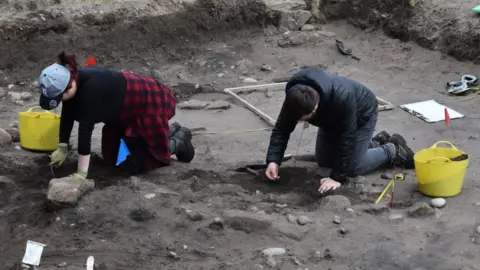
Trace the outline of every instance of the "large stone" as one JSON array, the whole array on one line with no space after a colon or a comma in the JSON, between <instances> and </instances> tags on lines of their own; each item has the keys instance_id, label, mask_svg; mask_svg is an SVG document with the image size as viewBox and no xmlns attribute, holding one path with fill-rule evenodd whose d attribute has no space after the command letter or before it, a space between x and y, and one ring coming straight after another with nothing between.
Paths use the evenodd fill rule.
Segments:
<instances>
[{"instance_id":1,"label":"large stone","mask_svg":"<svg viewBox=\"0 0 480 270\"><path fill-rule=\"evenodd\" d=\"M229 102L221 100L219 100L211 103L205 108L208 110L223 110L228 109L232 106L231 105Z\"/></svg>"},{"instance_id":2,"label":"large stone","mask_svg":"<svg viewBox=\"0 0 480 270\"><path fill-rule=\"evenodd\" d=\"M340 195L333 195L322 198L319 203L319 204L322 209L333 210L345 210L346 208L351 206L351 202L350 201L347 197Z\"/></svg>"},{"instance_id":3,"label":"large stone","mask_svg":"<svg viewBox=\"0 0 480 270\"><path fill-rule=\"evenodd\" d=\"M178 108L188 110L188 109L193 110L197 110L206 108L209 104L208 102L201 101L193 99L187 101L177 104L177 106Z\"/></svg>"},{"instance_id":4,"label":"large stone","mask_svg":"<svg viewBox=\"0 0 480 270\"><path fill-rule=\"evenodd\" d=\"M47 198L48 200L58 204L75 205L83 195L89 191L93 190L95 185L93 180L89 179L77 179L69 177L61 178L52 179L49 183L49 187L47 193Z\"/></svg>"},{"instance_id":5,"label":"large stone","mask_svg":"<svg viewBox=\"0 0 480 270\"><path fill-rule=\"evenodd\" d=\"M430 206L429 203L425 202L419 202L417 203L416 203L408 209L408 215L411 217L417 218L418 217L425 217L435 215L435 209Z\"/></svg>"},{"instance_id":6,"label":"large stone","mask_svg":"<svg viewBox=\"0 0 480 270\"><path fill-rule=\"evenodd\" d=\"M272 225L273 229L277 232L285 236L294 240L301 241L306 235L309 231L309 228L304 226L296 226L292 224L290 224L286 222L280 222L282 221L278 222L274 222Z\"/></svg>"},{"instance_id":7,"label":"large stone","mask_svg":"<svg viewBox=\"0 0 480 270\"><path fill-rule=\"evenodd\" d=\"M5 131L10 134L11 137L13 142L19 142L20 140L20 134L18 129L16 128L6 128Z\"/></svg>"},{"instance_id":8,"label":"large stone","mask_svg":"<svg viewBox=\"0 0 480 270\"><path fill-rule=\"evenodd\" d=\"M272 224L273 219L269 216L265 214L254 213L240 210L227 210L224 214L227 224L234 229L243 231L247 232L251 232L257 230L261 230L269 228Z\"/></svg>"},{"instance_id":9,"label":"large stone","mask_svg":"<svg viewBox=\"0 0 480 270\"><path fill-rule=\"evenodd\" d=\"M6 131L5 130L0 128L0 146L7 145L12 143L12 138L10 134Z\"/></svg>"},{"instance_id":10,"label":"large stone","mask_svg":"<svg viewBox=\"0 0 480 270\"><path fill-rule=\"evenodd\" d=\"M279 28L283 31L296 31L300 29L312 16L311 12L303 10L298 10L296 11L280 11L280 14L278 24Z\"/></svg>"}]
</instances>

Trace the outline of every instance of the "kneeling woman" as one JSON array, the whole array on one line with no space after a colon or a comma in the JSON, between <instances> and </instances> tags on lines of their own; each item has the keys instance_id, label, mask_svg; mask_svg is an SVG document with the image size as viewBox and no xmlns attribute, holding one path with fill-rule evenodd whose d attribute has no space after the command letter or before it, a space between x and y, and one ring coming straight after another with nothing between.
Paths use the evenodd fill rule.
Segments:
<instances>
[{"instance_id":1,"label":"kneeling woman","mask_svg":"<svg viewBox=\"0 0 480 270\"><path fill-rule=\"evenodd\" d=\"M102 134L102 154L105 161L110 164L116 165L118 152L121 138L125 141L130 153L125 165L133 174L169 165L171 155L175 154L179 161L189 163L194 157L195 151L191 141L191 131L175 122L169 127L169 121L175 114L175 97L171 90L166 86L153 78L96 67L79 67L74 56L68 55L62 52L59 56L59 63L52 64L42 71L39 78L39 86L41 90L40 105L44 110L53 110L63 101L60 125L60 142L57 149L51 156L51 165L62 165L67 155L70 136L75 121L79 121L78 138L78 171L72 176L86 179L88 173L90 158L92 132L96 123L104 123Z\"/></svg>"}]
</instances>

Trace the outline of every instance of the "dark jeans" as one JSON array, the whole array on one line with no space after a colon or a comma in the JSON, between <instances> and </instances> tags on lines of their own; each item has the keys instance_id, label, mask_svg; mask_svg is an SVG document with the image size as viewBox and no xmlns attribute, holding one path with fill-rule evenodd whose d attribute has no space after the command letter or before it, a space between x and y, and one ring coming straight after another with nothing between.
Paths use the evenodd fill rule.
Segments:
<instances>
[{"instance_id":1,"label":"dark jeans","mask_svg":"<svg viewBox=\"0 0 480 270\"><path fill-rule=\"evenodd\" d=\"M376 147L376 144L372 142L373 133L374 133L378 115L378 110L370 119L370 120L357 130L356 142L349 173L350 177L366 174L392 161L393 157L393 153L385 146ZM337 162L338 136L327 132L319 127L318 131L315 152L317 163L320 167L332 168L333 162Z\"/></svg>"}]
</instances>

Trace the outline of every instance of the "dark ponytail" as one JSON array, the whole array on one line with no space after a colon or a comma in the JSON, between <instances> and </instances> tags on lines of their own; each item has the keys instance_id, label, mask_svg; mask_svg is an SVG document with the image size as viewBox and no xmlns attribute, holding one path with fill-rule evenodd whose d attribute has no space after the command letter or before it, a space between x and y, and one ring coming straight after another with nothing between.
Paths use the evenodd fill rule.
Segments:
<instances>
[{"instance_id":1,"label":"dark ponytail","mask_svg":"<svg viewBox=\"0 0 480 270\"><path fill-rule=\"evenodd\" d=\"M60 64L68 68L70 71L72 75L72 79L73 77L77 82L78 84L78 77L79 67L76 61L76 59L74 55L68 55L64 52L61 52L58 56L58 57Z\"/></svg>"}]
</instances>

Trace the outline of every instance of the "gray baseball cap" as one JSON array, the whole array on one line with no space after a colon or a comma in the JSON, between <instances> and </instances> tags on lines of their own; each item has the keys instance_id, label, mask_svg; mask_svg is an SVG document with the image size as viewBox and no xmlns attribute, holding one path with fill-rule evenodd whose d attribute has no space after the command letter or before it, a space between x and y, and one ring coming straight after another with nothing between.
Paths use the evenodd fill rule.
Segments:
<instances>
[{"instance_id":1,"label":"gray baseball cap","mask_svg":"<svg viewBox=\"0 0 480 270\"><path fill-rule=\"evenodd\" d=\"M59 106L63 92L65 91L70 81L71 74L68 68L60 64L54 63L43 70L40 75L38 79L39 86L41 91L40 102L40 106L45 110L50 110L54 109Z\"/></svg>"}]
</instances>

